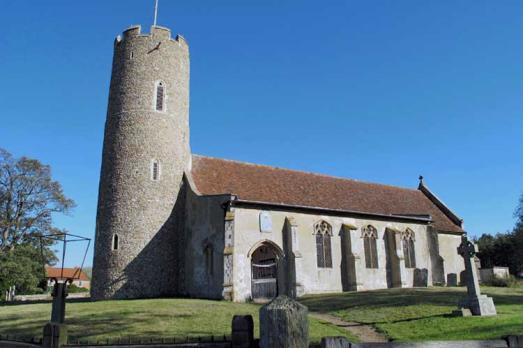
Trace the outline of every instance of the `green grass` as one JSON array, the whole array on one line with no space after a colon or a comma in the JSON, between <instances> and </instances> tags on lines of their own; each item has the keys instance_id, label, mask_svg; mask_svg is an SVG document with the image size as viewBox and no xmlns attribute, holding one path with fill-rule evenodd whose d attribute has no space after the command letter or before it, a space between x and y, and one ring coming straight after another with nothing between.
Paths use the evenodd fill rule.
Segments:
<instances>
[{"instance_id":1,"label":"green grass","mask_svg":"<svg viewBox=\"0 0 523 348\"><path fill-rule=\"evenodd\" d=\"M393 289L373 291L309 296L299 300L313 311L326 312L337 316L345 320L371 324L392 339L400 341L445 340L496 339L506 335L515 334L523 334L523 288L500 288L488 287L482 288L483 293L493 297L498 313L497 317L451 317L450 313L457 307L458 300L466 294L465 288L441 288L436 287L419 289Z\"/></svg>"},{"instance_id":2,"label":"green grass","mask_svg":"<svg viewBox=\"0 0 523 348\"><path fill-rule=\"evenodd\" d=\"M348 321L371 324L392 339L400 341L494 339L511 334L523 334L523 288L504 288L484 287L483 292L494 298L498 313L497 317L451 317L450 314L462 296L466 293L464 288L435 288L417 289L394 289L308 296L299 300L312 311L327 312ZM236 314L251 314L255 320L255 334L258 338L258 315L259 305L191 299L152 299L148 300L81 302L67 304L67 321L70 337L94 340L114 339L131 337L149 338L221 335L230 335L231 318ZM49 320L51 304L41 304L0 305L0 334L27 337L41 337L43 324ZM343 329L309 318L311 342L318 342L322 336L346 336L353 341L358 341Z\"/></svg>"},{"instance_id":3,"label":"green grass","mask_svg":"<svg viewBox=\"0 0 523 348\"><path fill-rule=\"evenodd\" d=\"M230 335L232 317L236 314L251 314L255 321L255 336L259 338L258 327L258 313L260 306L253 304L242 304L223 301L216 301L185 299L151 299L147 300L132 300L71 303L67 305L66 318L70 337L88 339L92 341L133 337L148 338L223 335ZM41 337L44 324L49 320L51 305L47 304L25 304L0 306L0 334L24 337ZM348 335L347 331L331 325L322 323L313 318L309 318L311 342L319 342L322 336L347 336L350 340L355 338Z\"/></svg>"}]
</instances>

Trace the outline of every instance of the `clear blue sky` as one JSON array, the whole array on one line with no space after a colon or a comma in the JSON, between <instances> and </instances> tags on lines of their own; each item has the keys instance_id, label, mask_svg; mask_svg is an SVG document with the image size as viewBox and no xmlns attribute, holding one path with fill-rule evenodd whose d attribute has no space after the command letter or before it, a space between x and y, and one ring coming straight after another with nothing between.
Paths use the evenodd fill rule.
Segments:
<instances>
[{"instance_id":1,"label":"clear blue sky","mask_svg":"<svg viewBox=\"0 0 523 348\"><path fill-rule=\"evenodd\" d=\"M522 172L523 126L523 1L404 1L202 0L160 0L159 23L185 36L191 47L191 145L194 153L241 160L401 186L416 187L418 174L423 174L429 187L463 218L470 234L503 232L514 227L513 211L523 188ZM17 156L32 156L52 166L54 177L62 183L66 193L79 204L70 217L56 217L57 224L79 234L93 238L102 143L114 37L131 24L142 24L148 29L152 20L153 0L27 1L1 1L0 6L0 105L1 109L0 145ZM70 264L80 263L80 249L72 249Z\"/></svg>"}]
</instances>

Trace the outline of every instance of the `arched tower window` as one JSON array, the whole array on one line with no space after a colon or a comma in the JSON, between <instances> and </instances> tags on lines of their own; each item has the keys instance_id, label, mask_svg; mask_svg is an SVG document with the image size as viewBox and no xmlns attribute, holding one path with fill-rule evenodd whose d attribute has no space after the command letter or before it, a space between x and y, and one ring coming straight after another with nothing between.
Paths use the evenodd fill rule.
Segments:
<instances>
[{"instance_id":1,"label":"arched tower window","mask_svg":"<svg viewBox=\"0 0 523 348\"><path fill-rule=\"evenodd\" d=\"M161 112L165 111L165 84L161 81L156 83L155 94L155 110Z\"/></svg>"},{"instance_id":2,"label":"arched tower window","mask_svg":"<svg viewBox=\"0 0 523 348\"><path fill-rule=\"evenodd\" d=\"M117 234L115 234L113 235L112 246L112 250L118 250L119 248L119 238Z\"/></svg>"},{"instance_id":3,"label":"arched tower window","mask_svg":"<svg viewBox=\"0 0 523 348\"><path fill-rule=\"evenodd\" d=\"M407 228L405 232L402 233L402 243L405 262L405 268L416 268L415 254L415 250L414 245L415 237L414 233L411 229Z\"/></svg>"},{"instance_id":4,"label":"arched tower window","mask_svg":"<svg viewBox=\"0 0 523 348\"><path fill-rule=\"evenodd\" d=\"M317 266L320 268L332 268L331 240L332 232L332 226L325 221L320 221L314 225L314 232L316 240L317 258Z\"/></svg>"},{"instance_id":5,"label":"arched tower window","mask_svg":"<svg viewBox=\"0 0 523 348\"><path fill-rule=\"evenodd\" d=\"M153 159L151 163L151 178L153 181L157 181L160 179L161 171L160 162L157 160Z\"/></svg>"},{"instance_id":6,"label":"arched tower window","mask_svg":"<svg viewBox=\"0 0 523 348\"><path fill-rule=\"evenodd\" d=\"M377 247L377 240L378 236L377 229L371 225L368 225L362 228L362 237L364 241L364 252L365 256L366 268L375 269L379 268L378 262Z\"/></svg>"}]
</instances>

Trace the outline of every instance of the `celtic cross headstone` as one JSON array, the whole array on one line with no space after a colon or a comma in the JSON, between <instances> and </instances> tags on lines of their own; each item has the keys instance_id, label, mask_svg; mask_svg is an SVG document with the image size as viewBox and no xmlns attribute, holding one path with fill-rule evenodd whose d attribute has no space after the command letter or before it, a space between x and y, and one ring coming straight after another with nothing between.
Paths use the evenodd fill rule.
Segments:
<instances>
[{"instance_id":1,"label":"celtic cross headstone","mask_svg":"<svg viewBox=\"0 0 523 348\"><path fill-rule=\"evenodd\" d=\"M465 315L467 308L472 315L481 316L489 316L497 314L492 298L486 296L481 294L477 272L474 262L474 257L476 253L475 245L468 240L466 236L462 236L462 241L457 250L458 254L464 258L467 287L467 297L459 302L459 310L454 312L457 314Z\"/></svg>"}]
</instances>

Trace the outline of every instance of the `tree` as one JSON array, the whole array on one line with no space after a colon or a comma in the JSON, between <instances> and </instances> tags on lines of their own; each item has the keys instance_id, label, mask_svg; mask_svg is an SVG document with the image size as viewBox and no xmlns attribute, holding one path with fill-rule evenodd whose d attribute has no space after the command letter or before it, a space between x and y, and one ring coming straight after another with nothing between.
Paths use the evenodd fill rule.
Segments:
<instances>
[{"instance_id":1,"label":"tree","mask_svg":"<svg viewBox=\"0 0 523 348\"><path fill-rule=\"evenodd\" d=\"M53 213L68 213L74 206L74 202L64 195L61 185L57 182L52 180L50 167L41 163L37 160L24 157L16 159L7 151L0 148L0 295L10 286L15 285L18 292L32 293L45 279L44 264L53 264L57 259L51 248L55 241L41 237L50 234L59 234L64 232L53 225Z\"/></svg>"},{"instance_id":2,"label":"tree","mask_svg":"<svg viewBox=\"0 0 523 348\"><path fill-rule=\"evenodd\" d=\"M517 221L515 229L518 230L523 230L523 193L520 197L518 204L514 213L514 217L518 220Z\"/></svg>"},{"instance_id":3,"label":"tree","mask_svg":"<svg viewBox=\"0 0 523 348\"><path fill-rule=\"evenodd\" d=\"M16 293L29 294L37 292L38 285L42 284L45 279L44 266L41 261L41 255L38 249L30 245L21 245L11 251L0 254L0 290L2 295L10 286L16 286Z\"/></svg>"},{"instance_id":4,"label":"tree","mask_svg":"<svg viewBox=\"0 0 523 348\"><path fill-rule=\"evenodd\" d=\"M514 214L517 220L516 225L513 230L505 233L499 233L494 236L487 234L483 234L477 241L479 249L479 256L483 268L490 268L494 266L502 266L509 267L511 273L516 274L523 271L523 194L520 198Z\"/></svg>"},{"instance_id":5,"label":"tree","mask_svg":"<svg viewBox=\"0 0 523 348\"><path fill-rule=\"evenodd\" d=\"M483 234L477 241L479 252L479 257L483 268L490 268L496 266L502 266L509 267L512 271L514 268L514 260L512 256L515 252L515 248L513 244L513 238L512 233L506 232L508 233L499 233L494 236L487 234Z\"/></svg>"},{"instance_id":6,"label":"tree","mask_svg":"<svg viewBox=\"0 0 523 348\"><path fill-rule=\"evenodd\" d=\"M24 157L16 159L7 151L0 148L0 253L12 250L18 245L26 243L34 244L38 239L33 238L57 231L52 222L52 213L68 213L74 206L74 202L64 195L61 185L57 182L52 180L50 166L44 165L37 160Z\"/></svg>"},{"instance_id":7,"label":"tree","mask_svg":"<svg viewBox=\"0 0 523 348\"><path fill-rule=\"evenodd\" d=\"M520 197L517 207L514 214L517 220L516 225L513 231L513 238L514 246L516 251L513 256L515 260L516 265L514 271L516 274L523 271L523 193Z\"/></svg>"}]
</instances>

